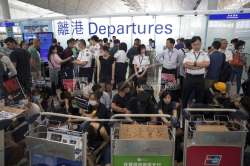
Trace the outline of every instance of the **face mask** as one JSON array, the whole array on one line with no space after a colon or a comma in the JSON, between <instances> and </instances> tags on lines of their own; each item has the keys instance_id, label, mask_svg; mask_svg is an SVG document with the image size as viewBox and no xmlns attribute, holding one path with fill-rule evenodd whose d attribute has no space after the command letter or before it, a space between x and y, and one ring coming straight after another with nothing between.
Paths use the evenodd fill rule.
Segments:
<instances>
[{"instance_id":1,"label":"face mask","mask_svg":"<svg viewBox=\"0 0 250 166\"><path fill-rule=\"evenodd\" d=\"M169 104L171 101L164 99L163 100L165 104Z\"/></svg>"},{"instance_id":2,"label":"face mask","mask_svg":"<svg viewBox=\"0 0 250 166\"><path fill-rule=\"evenodd\" d=\"M97 105L97 101L93 100L89 100L89 104L92 106L96 106Z\"/></svg>"}]
</instances>

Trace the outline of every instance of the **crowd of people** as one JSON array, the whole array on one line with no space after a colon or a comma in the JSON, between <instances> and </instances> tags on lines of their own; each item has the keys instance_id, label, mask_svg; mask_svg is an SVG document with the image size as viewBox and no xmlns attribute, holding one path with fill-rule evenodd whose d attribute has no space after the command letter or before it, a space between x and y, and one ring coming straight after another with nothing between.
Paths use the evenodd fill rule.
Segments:
<instances>
[{"instance_id":1,"label":"crowd of people","mask_svg":"<svg viewBox=\"0 0 250 166\"><path fill-rule=\"evenodd\" d=\"M4 40L5 47L0 48L0 95L3 100L8 96L4 90L4 82L9 79L15 77L19 80L20 84L31 101L39 105L41 110L60 113L91 117L91 118L108 119L114 114L168 114L172 115L172 123L180 130L176 147L177 151L175 157L178 163L182 161L181 142L183 134L180 124L179 125L181 111L185 108L200 104L204 107L227 108L243 108L249 112L250 92L250 70L247 66L247 57L243 50L246 44L243 40L235 39L231 40L231 44L229 47L226 39L215 40L208 51L202 50L202 41L199 36L195 36L190 39L178 39L168 38L161 53L157 53L153 58L149 56L148 52L155 48L154 41L150 38L148 46L142 44L140 39L136 38L132 47L129 50L126 43L121 41L114 36L110 40L106 38L100 39L96 36L92 36L89 40L79 39L69 39L67 42L67 48L63 49L55 38L48 52L49 75L51 86L42 89L32 86L32 80L42 80L41 62L39 50L40 43L39 39L34 39L30 47L23 41L19 46L14 38L9 37ZM93 151L92 155L101 155L100 163L106 166L110 165L109 127L107 124L97 123L84 124L77 129L87 130L89 134L89 146ZM84 99L88 100L89 105L88 110L74 107L74 89L68 89L64 87L63 80L68 79L78 79L82 77L85 82L85 88L78 88L82 91L80 96ZM171 76L171 81L175 83L175 88L163 85L167 82L155 83L158 85L152 85L148 77L148 73L152 68L152 66L161 66L161 76ZM157 118L143 118L141 119L133 119L138 123L150 122L157 123ZM247 81L242 82L242 74L244 70L247 71L248 77ZM237 98L230 96L232 88L236 84L236 90ZM159 94L155 96L155 86L162 85ZM90 159L96 157L89 157L89 163L95 163ZM151 64L153 59L156 64ZM75 120L67 120L73 123Z\"/></svg>"}]
</instances>

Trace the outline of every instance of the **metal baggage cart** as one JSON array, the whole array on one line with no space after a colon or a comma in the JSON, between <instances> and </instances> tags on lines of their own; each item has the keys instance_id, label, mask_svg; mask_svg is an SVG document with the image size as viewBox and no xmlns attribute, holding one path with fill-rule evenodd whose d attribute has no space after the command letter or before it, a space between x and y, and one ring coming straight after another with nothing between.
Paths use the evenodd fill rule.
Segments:
<instances>
[{"instance_id":1,"label":"metal baggage cart","mask_svg":"<svg viewBox=\"0 0 250 166\"><path fill-rule=\"evenodd\" d=\"M29 151L30 165L42 164L53 165L66 165L68 164L76 166L87 166L87 133L72 131L67 129L61 128L50 127L42 125L39 126L29 131L26 135L26 144ZM84 121L90 120L89 118L76 116L66 115L54 113L44 112L40 115L49 116L56 116L60 117L80 119Z\"/></svg>"},{"instance_id":2,"label":"metal baggage cart","mask_svg":"<svg viewBox=\"0 0 250 166\"><path fill-rule=\"evenodd\" d=\"M87 132L79 132L71 131L67 129L62 129L41 125L34 129L29 131L26 135L26 141L27 147L29 151L30 161L30 165L40 164L55 165L63 165L83 166L87 166ZM44 116L52 116L68 118L73 119L78 119L83 121L94 122L102 122L119 121L115 119L114 120L106 119L93 119L86 117L62 114L47 112L42 112L41 115Z\"/></svg>"},{"instance_id":3,"label":"metal baggage cart","mask_svg":"<svg viewBox=\"0 0 250 166\"><path fill-rule=\"evenodd\" d=\"M0 110L0 165L3 166L5 165L5 140L6 128L12 123L14 119L25 114L25 110L11 107L8 107L1 105Z\"/></svg>"},{"instance_id":4,"label":"metal baggage cart","mask_svg":"<svg viewBox=\"0 0 250 166\"><path fill-rule=\"evenodd\" d=\"M185 119L184 146L184 166L202 166L200 165L209 166L243 166L244 149L247 130L242 120L235 120L233 116L238 113L237 110L231 109L215 109L191 108L186 110L183 112L187 115Z\"/></svg>"},{"instance_id":5,"label":"metal baggage cart","mask_svg":"<svg viewBox=\"0 0 250 166\"><path fill-rule=\"evenodd\" d=\"M163 124L167 126L170 135L169 139L124 139L119 137L119 132L121 129L121 124L114 125L111 129L111 147L112 165L115 166L145 165L158 166L170 166L174 165L175 138L175 129L171 129L170 123L168 124ZM169 115L153 114L118 114L111 117L111 119L124 118L143 118L147 117L168 118L169 120L170 116Z\"/></svg>"}]
</instances>

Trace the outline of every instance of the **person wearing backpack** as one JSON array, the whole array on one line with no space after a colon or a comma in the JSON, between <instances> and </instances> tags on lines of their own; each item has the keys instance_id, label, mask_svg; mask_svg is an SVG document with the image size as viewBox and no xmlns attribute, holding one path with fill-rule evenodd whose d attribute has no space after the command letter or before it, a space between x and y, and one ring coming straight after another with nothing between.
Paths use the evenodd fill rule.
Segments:
<instances>
[{"instance_id":1,"label":"person wearing backpack","mask_svg":"<svg viewBox=\"0 0 250 166\"><path fill-rule=\"evenodd\" d=\"M244 45L245 47L245 42L241 40L235 44L235 52L234 50L232 61L231 59L230 64L232 67L232 71L231 82L234 82L235 76L236 78L237 94L239 94L241 87L241 80L244 67L246 67L246 57L244 53L243 54Z\"/></svg>"}]
</instances>

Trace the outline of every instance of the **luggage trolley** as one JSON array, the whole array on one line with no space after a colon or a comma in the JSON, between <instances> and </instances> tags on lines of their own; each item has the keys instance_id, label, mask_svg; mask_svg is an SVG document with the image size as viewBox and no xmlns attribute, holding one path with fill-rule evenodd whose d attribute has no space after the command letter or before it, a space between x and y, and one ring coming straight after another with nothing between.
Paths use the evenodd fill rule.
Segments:
<instances>
[{"instance_id":1,"label":"luggage trolley","mask_svg":"<svg viewBox=\"0 0 250 166\"><path fill-rule=\"evenodd\" d=\"M54 166L59 165L87 166L87 133L78 132L69 130L65 128L51 127L40 125L39 126L29 131L26 135L26 142L30 157L30 165L37 165L41 164ZM49 116L56 116L60 117L80 119L84 121L90 120L89 118L69 115L60 114L44 112L40 115Z\"/></svg>"},{"instance_id":2,"label":"luggage trolley","mask_svg":"<svg viewBox=\"0 0 250 166\"><path fill-rule=\"evenodd\" d=\"M174 165L174 159L175 137L175 129L171 129L170 123L162 125L149 125L127 124L123 124L119 123L114 125L111 129L111 146L112 166L127 166L134 165L141 166L139 165L145 166L143 165L150 166L170 166ZM170 119L170 115L150 114L118 114L111 117L111 119L124 118L144 118L149 117L166 118ZM164 136L160 138L156 135L150 134L150 130L153 131L162 131ZM135 138L128 136L133 133L139 133L144 131L144 137L142 133L142 135ZM145 138L148 136L152 136L155 138ZM133 130L138 127L137 131Z\"/></svg>"},{"instance_id":3,"label":"luggage trolley","mask_svg":"<svg viewBox=\"0 0 250 166\"><path fill-rule=\"evenodd\" d=\"M186 115L185 122L184 145L184 165L187 166L243 166L244 149L247 130L245 126L243 121L234 119L233 116L236 113L240 113L233 109L213 109L191 108L185 110Z\"/></svg>"}]
</instances>

